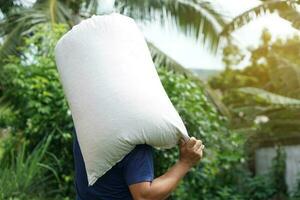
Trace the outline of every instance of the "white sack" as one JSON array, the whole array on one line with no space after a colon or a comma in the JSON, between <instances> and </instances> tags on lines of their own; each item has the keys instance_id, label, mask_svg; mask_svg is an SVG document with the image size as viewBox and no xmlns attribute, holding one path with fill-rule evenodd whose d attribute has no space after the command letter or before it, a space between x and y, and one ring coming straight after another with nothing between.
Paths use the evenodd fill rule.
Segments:
<instances>
[{"instance_id":1,"label":"white sack","mask_svg":"<svg viewBox=\"0 0 300 200\"><path fill-rule=\"evenodd\" d=\"M138 144L146 143L154 147L170 148L176 145L180 137L188 139L188 133L180 117L168 97L160 81L144 38L133 19L116 13L107 15L93 16L75 26L60 39L56 46L55 51L57 65L64 91L70 107L87 172L89 185L93 183L127 154Z\"/></svg>"}]
</instances>

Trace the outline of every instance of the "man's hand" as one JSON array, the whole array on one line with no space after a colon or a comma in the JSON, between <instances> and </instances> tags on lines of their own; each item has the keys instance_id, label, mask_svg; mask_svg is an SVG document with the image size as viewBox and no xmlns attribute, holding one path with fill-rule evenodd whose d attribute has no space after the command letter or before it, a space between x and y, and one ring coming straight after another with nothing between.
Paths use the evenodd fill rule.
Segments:
<instances>
[{"instance_id":1,"label":"man's hand","mask_svg":"<svg viewBox=\"0 0 300 200\"><path fill-rule=\"evenodd\" d=\"M191 137L189 141L185 142L182 139L180 142L180 157L179 161L189 166L190 168L197 164L201 159L203 155L203 150L205 146L203 145L201 140L197 140L196 138L192 137Z\"/></svg>"},{"instance_id":2,"label":"man's hand","mask_svg":"<svg viewBox=\"0 0 300 200\"><path fill-rule=\"evenodd\" d=\"M179 161L166 172L166 173L150 182L145 182L134 184L129 186L129 188L134 200L163 200L167 198L176 187L179 182L190 169L192 167L200 161L203 155L204 146L201 141L191 137L189 141L185 142L181 141L179 148L180 148L180 156Z\"/></svg>"}]
</instances>

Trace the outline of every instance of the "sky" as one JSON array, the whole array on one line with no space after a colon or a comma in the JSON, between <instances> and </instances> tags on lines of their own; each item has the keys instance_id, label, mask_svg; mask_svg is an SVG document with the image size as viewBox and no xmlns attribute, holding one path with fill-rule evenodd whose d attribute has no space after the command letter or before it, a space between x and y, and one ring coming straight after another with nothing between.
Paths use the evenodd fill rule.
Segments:
<instances>
[{"instance_id":1,"label":"sky","mask_svg":"<svg viewBox=\"0 0 300 200\"><path fill-rule=\"evenodd\" d=\"M146 38L152 42L163 51L185 67L190 68L212 69L216 69L220 70L225 68L222 62L222 58L220 53L216 55L211 53L208 49L198 42L198 43L179 32L173 27L169 26L162 28L159 24L151 23L146 24L140 23L139 24L144 33ZM264 28L268 28L272 35L274 40L278 37L285 38L299 32L291 26L289 22L281 18L276 13L263 16L234 32L233 35L238 45L246 55L245 60L236 68L242 68L246 66L249 61L250 55L246 48L250 46L254 47L259 45L261 33ZM260 4L260 1L256 0L215 0L214 2L223 12L227 16L231 18L247 10Z\"/></svg>"}]
</instances>

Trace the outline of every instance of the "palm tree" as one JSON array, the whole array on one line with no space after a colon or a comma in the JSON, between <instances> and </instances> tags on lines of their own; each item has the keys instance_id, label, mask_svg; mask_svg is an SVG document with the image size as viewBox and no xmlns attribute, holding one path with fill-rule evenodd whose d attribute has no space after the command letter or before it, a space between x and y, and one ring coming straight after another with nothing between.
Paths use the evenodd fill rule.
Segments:
<instances>
[{"instance_id":1,"label":"palm tree","mask_svg":"<svg viewBox=\"0 0 300 200\"><path fill-rule=\"evenodd\" d=\"M212 4L204 0L125 0L116 2L117 6L121 12L134 18L145 21L150 20L159 20L162 24L169 23L175 24L176 27L187 35L197 39L201 39L203 43L208 43L215 51L221 37L230 38L231 33L257 17L266 13L278 11L279 15L284 18L291 21L294 27L300 28L300 15L295 5L299 5L299 0L266 0L260 5L249 10L234 18L231 22L227 23L223 15L215 9ZM70 0L37 0L32 7L26 8L20 4L18 0L1 0L0 8L4 16L0 23L0 37L5 38L4 43L0 51L0 58L11 53L16 53L15 48L20 42L20 35L29 33L32 27L40 23L66 23L71 27L82 19L97 13L100 0L80 0L76 1Z\"/></svg>"},{"instance_id":2,"label":"palm tree","mask_svg":"<svg viewBox=\"0 0 300 200\"><path fill-rule=\"evenodd\" d=\"M260 5L247 11L236 17L228 24L223 15L215 9L213 5L204 0L124 0L116 2L116 6L120 12L142 21L153 20L159 20L160 24L170 23L174 24L179 30L187 35L196 39L201 39L203 43L208 43L215 51L221 37L230 38L232 32L237 29L253 20L258 16L271 12L278 11L281 16L291 21L294 27L299 28L300 26L299 13L294 6L299 4L299 0L266 0ZM29 34L35 25L43 23L65 23L70 27L77 23L81 20L97 13L98 7L102 0L38 0L30 7L25 7L20 4L18 0L0 0L0 9L4 16L0 22L0 37L5 38L0 50L0 63L6 55L20 53L16 51L16 46L20 44L22 35ZM155 59L162 65L166 65L181 73L187 74L191 76L190 72L170 58L156 47L149 43L150 48L151 48ZM228 114L226 108L220 103L212 92L208 92L214 101L223 112Z\"/></svg>"},{"instance_id":3,"label":"palm tree","mask_svg":"<svg viewBox=\"0 0 300 200\"><path fill-rule=\"evenodd\" d=\"M122 13L130 16L136 19L144 21L151 19L155 19L159 18L161 24L173 22L178 30L196 39L200 39L205 43L209 43L213 50L217 47L219 39L219 34L223 27L226 23L222 15L215 10L211 4L203 0L126 0L124 1L117 1L116 8ZM1 4L0 8L5 17L0 21L1 32L0 30L0 37L4 37L4 42L0 50L0 63L8 54L20 54L23 52L18 52L16 48L21 42L22 35L31 33L34 26L43 23L51 23L49 24L62 23L67 24L70 28L81 20L97 13L101 0L80 0L76 1L70 0L38 0L30 7L26 7L16 4L17 0L8 0L5 4ZM193 79L197 79L199 84L203 86L202 81L183 66L182 66L168 56L153 44L148 43L155 61L158 66L165 66L171 68L179 73L183 73ZM207 86L206 92L214 104L216 104L220 111L225 114L229 114L224 107Z\"/></svg>"},{"instance_id":4,"label":"palm tree","mask_svg":"<svg viewBox=\"0 0 300 200\"><path fill-rule=\"evenodd\" d=\"M202 39L203 44L207 42L215 51L221 37L230 38L231 33L246 24L258 17L267 13L277 11L280 16L290 21L295 28L300 28L300 14L296 7L300 4L300 0L263 0L262 4L249 10L234 18L231 22L227 23L222 14L215 9L213 5L205 0L126 0L122 1L117 1L117 6L120 10L120 12L128 15L140 20L151 20L159 18L162 24L172 21L179 30L196 39ZM20 4L20 0L0 0L0 9L4 16L0 23L0 37L5 38L4 43L0 51L0 58L11 53L16 53L15 48L20 41L20 36L29 32L32 27L40 23L65 23L71 26L77 23L82 19L97 13L100 0L80 0L76 1L70 0L37 0L32 7L26 8Z\"/></svg>"},{"instance_id":5,"label":"palm tree","mask_svg":"<svg viewBox=\"0 0 300 200\"><path fill-rule=\"evenodd\" d=\"M226 24L221 14L216 11L211 4L203 0L127 0L123 1L117 1L116 5L120 12L141 20L155 19L159 16L161 24L171 22L167 20L172 20L178 29L188 35L197 39L201 38L204 43L209 43L215 50L219 40L219 34L223 26ZM30 7L26 7L16 4L17 0L8 0L0 4L0 8L4 16L0 23L0 37L4 37L4 42L0 51L0 57L8 55L12 53L16 53L16 46L20 43L20 39L23 34L28 34L35 25L42 23L66 23L71 27L83 19L97 13L100 0L80 0L76 1L70 0L38 0Z\"/></svg>"},{"instance_id":6,"label":"palm tree","mask_svg":"<svg viewBox=\"0 0 300 200\"><path fill-rule=\"evenodd\" d=\"M298 8L298 11L296 7L300 5L300 0L262 0L262 3L259 5L246 11L243 13L235 17L231 22L226 25L221 33L221 35L225 36L229 36L232 32L247 24L255 19L259 16L261 16L269 13L278 12L279 16L291 22L291 24L294 28L299 29L300 29L300 13Z\"/></svg>"},{"instance_id":7,"label":"palm tree","mask_svg":"<svg viewBox=\"0 0 300 200\"><path fill-rule=\"evenodd\" d=\"M222 93L223 102L231 113L231 121L232 128L246 133L256 137L293 137L300 133L300 93L300 62L298 58L300 50L300 36L295 36L286 40L278 40L272 43L269 33L265 31L262 36L262 42L261 46L251 51L250 65L242 70L233 70L229 68L218 77L214 78L211 82L213 89L219 89ZM233 50L231 54L237 54Z\"/></svg>"}]
</instances>

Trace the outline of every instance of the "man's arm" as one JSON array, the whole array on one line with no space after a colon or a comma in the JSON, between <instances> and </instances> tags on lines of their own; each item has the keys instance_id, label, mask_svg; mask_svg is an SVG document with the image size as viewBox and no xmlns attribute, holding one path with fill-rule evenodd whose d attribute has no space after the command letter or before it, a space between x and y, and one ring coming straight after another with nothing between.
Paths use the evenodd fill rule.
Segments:
<instances>
[{"instance_id":1,"label":"man's arm","mask_svg":"<svg viewBox=\"0 0 300 200\"><path fill-rule=\"evenodd\" d=\"M202 158L204 146L200 140L196 140L193 136L189 141L185 143L181 140L180 147L180 157L179 161L166 172L166 173L150 182L144 182L130 185L129 188L134 200L163 200L167 198L171 193L175 189L179 182L189 170L192 167Z\"/></svg>"}]
</instances>

